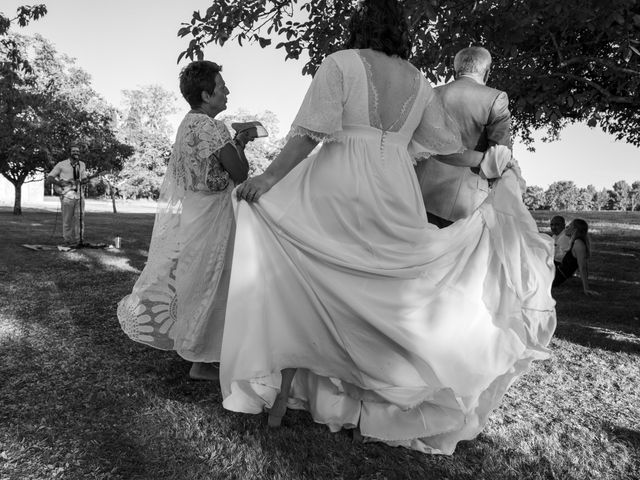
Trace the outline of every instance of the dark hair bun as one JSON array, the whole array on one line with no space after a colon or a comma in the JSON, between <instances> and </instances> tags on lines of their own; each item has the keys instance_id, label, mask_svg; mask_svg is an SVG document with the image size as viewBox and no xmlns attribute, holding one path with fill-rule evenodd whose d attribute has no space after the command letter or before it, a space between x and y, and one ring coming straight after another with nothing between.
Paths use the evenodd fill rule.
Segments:
<instances>
[{"instance_id":1,"label":"dark hair bun","mask_svg":"<svg viewBox=\"0 0 640 480\"><path fill-rule=\"evenodd\" d=\"M397 55L404 59L408 59L411 52L411 44L408 25L403 7L397 0L366 0L358 6L351 17L348 27L349 37L345 45L346 48L353 48L362 49L369 48L391 55Z\"/></svg>"}]
</instances>

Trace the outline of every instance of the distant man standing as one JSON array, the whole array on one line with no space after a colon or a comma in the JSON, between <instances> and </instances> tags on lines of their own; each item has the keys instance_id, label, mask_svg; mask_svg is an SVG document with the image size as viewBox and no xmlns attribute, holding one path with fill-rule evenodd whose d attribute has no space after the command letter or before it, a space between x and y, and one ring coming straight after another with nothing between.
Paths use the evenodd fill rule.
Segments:
<instances>
[{"instance_id":1,"label":"distant man standing","mask_svg":"<svg viewBox=\"0 0 640 480\"><path fill-rule=\"evenodd\" d=\"M62 233L65 244L69 246L76 246L80 241L80 208L83 201L80 189L82 184L87 180L86 170L84 162L80 161L80 147L77 143L70 146L70 158L58 162L47 176L47 182L54 184L54 189L59 196L61 201L62 223Z\"/></svg>"},{"instance_id":2,"label":"distant man standing","mask_svg":"<svg viewBox=\"0 0 640 480\"><path fill-rule=\"evenodd\" d=\"M460 129L464 147L482 152L495 145L503 145L511 147L510 134L510 124L511 118L508 106L508 97L506 93L485 85L489 75L492 60L489 52L481 47L469 47L459 51L454 58L455 81L436 88L443 99L445 109L457 123ZM416 170L422 191L424 201L430 223L442 228L461 218L468 216L477 208L488 195L489 189L487 178L493 178L500 175L489 166L481 165L479 170L445 164L432 158L418 163Z\"/></svg>"}]
</instances>

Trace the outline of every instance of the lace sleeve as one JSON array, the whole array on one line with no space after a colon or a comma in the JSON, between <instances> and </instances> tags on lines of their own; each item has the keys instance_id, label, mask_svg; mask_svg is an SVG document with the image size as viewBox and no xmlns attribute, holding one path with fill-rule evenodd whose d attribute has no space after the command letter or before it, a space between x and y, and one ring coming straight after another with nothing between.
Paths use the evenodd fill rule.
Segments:
<instances>
[{"instance_id":1,"label":"lace sleeve","mask_svg":"<svg viewBox=\"0 0 640 480\"><path fill-rule=\"evenodd\" d=\"M149 252L149 257L157 255L171 259L179 250L179 234L181 226L182 202L188 190L210 190L211 178L211 162L219 163L215 155L228 143L233 141L231 136L223 122L201 115L189 114L179 127L167 170L160 192Z\"/></svg>"},{"instance_id":2,"label":"lace sleeve","mask_svg":"<svg viewBox=\"0 0 640 480\"><path fill-rule=\"evenodd\" d=\"M192 153L186 160L192 187L192 189L199 190L207 189L207 179L211 170L216 167L219 162L217 154L226 144L232 142L232 138L227 128L223 122L207 117L203 117L203 121L199 122L195 125L191 135Z\"/></svg>"},{"instance_id":3,"label":"lace sleeve","mask_svg":"<svg viewBox=\"0 0 640 480\"><path fill-rule=\"evenodd\" d=\"M218 163L217 154L226 144L232 142L231 135L223 122L210 118L205 115L197 115L182 124L176 138L164 183L167 188L170 197L179 196L188 190L202 190L207 189L207 176L212 167L212 163Z\"/></svg>"},{"instance_id":4,"label":"lace sleeve","mask_svg":"<svg viewBox=\"0 0 640 480\"><path fill-rule=\"evenodd\" d=\"M464 150L459 127L456 121L446 111L439 94L427 83L425 78L423 88L426 101L421 121L414 133L409 146L409 152L412 157L418 159L428 158L433 155L458 153Z\"/></svg>"},{"instance_id":5,"label":"lace sleeve","mask_svg":"<svg viewBox=\"0 0 640 480\"><path fill-rule=\"evenodd\" d=\"M336 140L335 134L342 130L343 99L343 77L339 66L333 58L327 57L322 63L316 73L293 123L288 137L306 135L318 141L331 141Z\"/></svg>"},{"instance_id":6,"label":"lace sleeve","mask_svg":"<svg viewBox=\"0 0 640 480\"><path fill-rule=\"evenodd\" d=\"M201 164L205 164L212 156L217 154L226 144L232 142L232 138L230 133L225 125L222 121L208 118L204 122L199 131L195 132L194 139L194 160Z\"/></svg>"}]
</instances>

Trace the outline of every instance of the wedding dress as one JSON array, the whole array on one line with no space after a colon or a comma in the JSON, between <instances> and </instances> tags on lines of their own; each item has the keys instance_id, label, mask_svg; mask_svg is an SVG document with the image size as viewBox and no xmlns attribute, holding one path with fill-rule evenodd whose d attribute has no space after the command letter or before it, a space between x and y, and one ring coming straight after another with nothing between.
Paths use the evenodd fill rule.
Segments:
<instances>
[{"instance_id":1,"label":"wedding dress","mask_svg":"<svg viewBox=\"0 0 640 480\"><path fill-rule=\"evenodd\" d=\"M173 350L190 362L219 362L220 356L235 227L231 199L234 184L220 163L217 154L232 139L224 123L201 113L189 112L180 124L165 178L161 190L147 262L131 293L119 302L117 313L122 328L131 339L164 350Z\"/></svg>"},{"instance_id":2,"label":"wedding dress","mask_svg":"<svg viewBox=\"0 0 640 480\"><path fill-rule=\"evenodd\" d=\"M236 204L237 230L221 359L221 385L225 409L256 414L271 406L280 388L280 369L297 367L288 407L308 410L315 421L327 425L332 431L358 426L364 438L433 453L452 453L458 440L475 438L509 386L533 361L549 357L547 346L555 327L555 310L550 288L553 277L553 245L549 237L538 233L535 222L523 205L516 175L508 170L485 202L470 216L441 231L428 223L412 157L461 151L460 137L441 107L438 97L419 71L403 60L370 50L345 50L330 55L319 68L292 127L291 135L308 135L323 142L319 151L299 164L256 203Z\"/></svg>"}]
</instances>

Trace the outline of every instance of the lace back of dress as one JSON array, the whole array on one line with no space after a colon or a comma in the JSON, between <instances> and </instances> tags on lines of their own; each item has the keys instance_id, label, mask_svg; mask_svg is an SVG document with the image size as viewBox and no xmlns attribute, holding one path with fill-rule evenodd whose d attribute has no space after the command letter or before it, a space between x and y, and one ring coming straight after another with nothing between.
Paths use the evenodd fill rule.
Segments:
<instances>
[{"instance_id":1,"label":"lace back of dress","mask_svg":"<svg viewBox=\"0 0 640 480\"><path fill-rule=\"evenodd\" d=\"M386 131L399 131L403 126L417 97L420 84L420 73L407 62L397 57L391 57L381 52L370 50L359 50L358 52L366 70L369 95L369 118L371 126Z\"/></svg>"}]
</instances>

